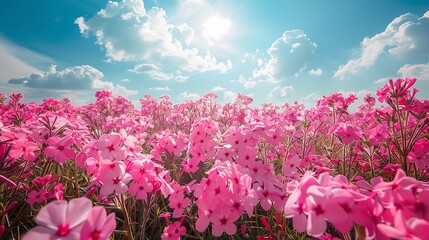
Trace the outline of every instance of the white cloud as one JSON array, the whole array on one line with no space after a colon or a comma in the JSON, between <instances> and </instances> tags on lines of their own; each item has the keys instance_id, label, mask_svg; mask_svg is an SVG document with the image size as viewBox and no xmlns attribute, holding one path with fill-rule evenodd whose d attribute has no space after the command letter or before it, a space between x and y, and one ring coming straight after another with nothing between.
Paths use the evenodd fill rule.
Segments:
<instances>
[{"instance_id":1,"label":"white cloud","mask_svg":"<svg viewBox=\"0 0 429 240\"><path fill-rule=\"evenodd\" d=\"M133 69L129 69L128 71L136 73L144 73L150 76L152 79L157 80L170 80L174 78L174 75L172 74L163 72L161 68L153 64L138 64L134 66Z\"/></svg>"},{"instance_id":2,"label":"white cloud","mask_svg":"<svg viewBox=\"0 0 429 240\"><path fill-rule=\"evenodd\" d=\"M77 18L75 22L78 26L82 35L87 36L91 34L95 35L97 44L104 47L107 57L112 61L145 61L153 63L166 69L179 69L189 72L199 72L216 71L224 73L233 66L230 60L223 62L219 61L213 56L208 51L204 53L194 47L190 47L194 37L193 29L185 24L176 25L168 22L166 13L162 8L154 7L146 11L142 0L125 0L121 2L115 2L109 1L104 9L100 10L97 14L87 20L82 17Z\"/></svg>"},{"instance_id":3,"label":"white cloud","mask_svg":"<svg viewBox=\"0 0 429 240\"><path fill-rule=\"evenodd\" d=\"M248 80L244 77L245 76L241 74L238 79L237 82L244 86L246 89L250 88L254 88L257 84L257 82L253 80Z\"/></svg>"},{"instance_id":4,"label":"white cloud","mask_svg":"<svg viewBox=\"0 0 429 240\"><path fill-rule=\"evenodd\" d=\"M172 90L168 87L152 87L154 88L150 88L150 90L159 91L170 91Z\"/></svg>"},{"instance_id":5,"label":"white cloud","mask_svg":"<svg viewBox=\"0 0 429 240\"><path fill-rule=\"evenodd\" d=\"M184 82L188 80L190 78L187 76L177 75L179 76L175 76L175 78L174 78L176 82Z\"/></svg>"},{"instance_id":6,"label":"white cloud","mask_svg":"<svg viewBox=\"0 0 429 240\"><path fill-rule=\"evenodd\" d=\"M316 69L312 69L309 71L309 75L313 75L318 76L322 75L323 73L322 69L318 68Z\"/></svg>"},{"instance_id":7,"label":"white cloud","mask_svg":"<svg viewBox=\"0 0 429 240\"><path fill-rule=\"evenodd\" d=\"M359 58L349 60L345 65L341 65L333 76L338 78L343 79L360 71L361 69L368 68L374 65L379 56L384 53L389 56L401 57L416 54L429 55L429 30L429 10L421 17L408 13L400 16L396 18L388 25L384 31L370 38L366 37L363 40L361 44L361 54Z\"/></svg>"},{"instance_id":8,"label":"white cloud","mask_svg":"<svg viewBox=\"0 0 429 240\"><path fill-rule=\"evenodd\" d=\"M188 80L189 78L188 76L178 75L175 76L173 73L168 73L164 72L162 68L154 64L144 63L142 64L136 64L133 68L128 70L128 71L133 72L139 74L143 73L147 75L151 78L155 80L173 80L173 79L177 82L184 82Z\"/></svg>"},{"instance_id":9,"label":"white cloud","mask_svg":"<svg viewBox=\"0 0 429 240\"><path fill-rule=\"evenodd\" d=\"M427 64L414 64L416 65L407 64L403 66L398 70L398 74L402 74L400 75L404 78L415 78L419 80L429 81L429 63L425 63Z\"/></svg>"},{"instance_id":10,"label":"white cloud","mask_svg":"<svg viewBox=\"0 0 429 240\"><path fill-rule=\"evenodd\" d=\"M103 77L103 74L98 70L92 67L87 65L77 66L69 68L59 71L58 72L55 65L51 65L50 71L46 72L38 73L34 73L27 77L12 79L8 80L10 84L22 84L25 86L32 88L54 89L57 90L69 90L74 89L76 90L91 89L95 81Z\"/></svg>"},{"instance_id":11,"label":"white cloud","mask_svg":"<svg viewBox=\"0 0 429 240\"><path fill-rule=\"evenodd\" d=\"M285 31L282 36L275 41L267 51L270 58L263 63L261 67L253 71L253 78L264 78L268 81L273 82L279 82L285 80L291 76L295 76L301 72L306 68L308 62L314 58L317 45L310 40L302 30L296 29L297 30Z\"/></svg>"},{"instance_id":12,"label":"white cloud","mask_svg":"<svg viewBox=\"0 0 429 240\"><path fill-rule=\"evenodd\" d=\"M196 100L200 99L200 97L197 93L193 93L183 92L179 94L180 97L185 100Z\"/></svg>"},{"instance_id":13,"label":"white cloud","mask_svg":"<svg viewBox=\"0 0 429 240\"><path fill-rule=\"evenodd\" d=\"M103 81L102 81L98 79L94 81L92 88L95 89L106 89L110 91L115 95L130 96L135 95L139 92L136 90L130 90L125 87L121 85L117 84L116 85L111 82Z\"/></svg>"},{"instance_id":14,"label":"white cloud","mask_svg":"<svg viewBox=\"0 0 429 240\"><path fill-rule=\"evenodd\" d=\"M6 82L12 78L17 78L27 76L33 73L39 73L43 71L32 65L40 65L41 62L43 66L44 65L48 65L55 61L45 56L39 54L17 45L5 38L0 35L0 64L1 68L0 73L0 82Z\"/></svg>"},{"instance_id":15,"label":"white cloud","mask_svg":"<svg viewBox=\"0 0 429 240\"><path fill-rule=\"evenodd\" d=\"M213 87L211 91L218 93L222 93L223 97L222 98L222 102L225 103L231 103L235 101L237 96L237 93L233 91L228 90L223 87L219 86Z\"/></svg>"},{"instance_id":16,"label":"white cloud","mask_svg":"<svg viewBox=\"0 0 429 240\"><path fill-rule=\"evenodd\" d=\"M273 99L284 98L290 93L294 90L292 86L287 86L283 87L279 86L275 86L270 92L267 97L267 99Z\"/></svg>"},{"instance_id":17,"label":"white cloud","mask_svg":"<svg viewBox=\"0 0 429 240\"><path fill-rule=\"evenodd\" d=\"M388 79L393 79L389 77L384 77L382 78L381 78L375 81L374 83L377 84L384 84L390 80Z\"/></svg>"},{"instance_id":18,"label":"white cloud","mask_svg":"<svg viewBox=\"0 0 429 240\"><path fill-rule=\"evenodd\" d=\"M99 80L103 77L103 73L89 65L76 66L57 71L56 65L51 65L50 71L39 73L32 73L29 77L15 78L9 80L8 83L13 84L22 85L29 88L55 90L88 90L107 89L118 94L123 94L127 96L136 94L138 92L134 90L129 90L120 85L115 85L111 82L107 82Z\"/></svg>"},{"instance_id":19,"label":"white cloud","mask_svg":"<svg viewBox=\"0 0 429 240\"><path fill-rule=\"evenodd\" d=\"M221 92L225 91L225 88L224 88L220 86L218 86L214 87L211 91L216 92Z\"/></svg>"}]
</instances>

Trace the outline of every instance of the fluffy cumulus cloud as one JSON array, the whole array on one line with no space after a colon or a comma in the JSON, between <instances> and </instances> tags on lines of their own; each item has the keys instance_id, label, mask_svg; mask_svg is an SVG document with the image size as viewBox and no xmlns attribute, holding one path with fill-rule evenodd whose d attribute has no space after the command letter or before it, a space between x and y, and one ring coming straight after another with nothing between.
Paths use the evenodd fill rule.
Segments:
<instances>
[{"instance_id":1,"label":"fluffy cumulus cloud","mask_svg":"<svg viewBox=\"0 0 429 240\"><path fill-rule=\"evenodd\" d=\"M224 103L231 103L235 101L237 96L237 93L226 89L226 88L219 86L217 86L210 90L213 92L214 92L219 95L222 94L222 99L220 100Z\"/></svg>"},{"instance_id":2,"label":"fluffy cumulus cloud","mask_svg":"<svg viewBox=\"0 0 429 240\"><path fill-rule=\"evenodd\" d=\"M230 69L232 65L230 60L223 61L219 61L207 51L203 52L192 46L194 35L193 29L184 23L176 25L168 22L166 12L161 8L156 7L146 10L142 0L124 0L120 2L109 1L104 9L100 10L97 14L88 19L81 17L77 18L75 22L78 26L82 35L87 37L92 34L96 37L96 43L104 48L109 61L126 61L149 62L160 65L164 68L179 69L183 71L192 72L196 71L200 72L215 71L224 73Z\"/></svg>"},{"instance_id":3,"label":"fluffy cumulus cloud","mask_svg":"<svg viewBox=\"0 0 429 240\"><path fill-rule=\"evenodd\" d=\"M242 73L237 81L237 82L244 86L246 89L250 88L254 88L257 84L258 83L254 80L252 80L246 79L246 78Z\"/></svg>"},{"instance_id":4,"label":"fluffy cumulus cloud","mask_svg":"<svg viewBox=\"0 0 429 240\"><path fill-rule=\"evenodd\" d=\"M143 63L145 64L138 64L133 67L133 69L129 69L130 72L138 73L144 73L151 77L152 79L157 80L170 80L174 78L174 75L170 73L167 73L163 72L161 68L154 64L149 64Z\"/></svg>"},{"instance_id":5,"label":"fluffy cumulus cloud","mask_svg":"<svg viewBox=\"0 0 429 240\"><path fill-rule=\"evenodd\" d=\"M294 90L292 86L283 86L285 87L279 86L275 86L270 92L267 97L267 99L279 99L287 97L289 93L293 92L293 90Z\"/></svg>"},{"instance_id":6,"label":"fluffy cumulus cloud","mask_svg":"<svg viewBox=\"0 0 429 240\"><path fill-rule=\"evenodd\" d=\"M170 91L172 90L168 87L152 87L154 88L150 88L150 90L157 91Z\"/></svg>"},{"instance_id":7,"label":"fluffy cumulus cloud","mask_svg":"<svg viewBox=\"0 0 429 240\"><path fill-rule=\"evenodd\" d=\"M309 61L313 59L315 55L316 44L310 40L302 30L296 29L297 30L285 31L282 36L275 41L267 51L269 58L263 63L261 67L253 71L253 77L256 78L265 79L271 82L277 82L285 80L292 76L297 75L305 69Z\"/></svg>"},{"instance_id":8,"label":"fluffy cumulus cloud","mask_svg":"<svg viewBox=\"0 0 429 240\"><path fill-rule=\"evenodd\" d=\"M311 69L309 72L309 75L312 75L319 76L323 74L323 70L319 68L315 69Z\"/></svg>"},{"instance_id":9,"label":"fluffy cumulus cloud","mask_svg":"<svg viewBox=\"0 0 429 240\"><path fill-rule=\"evenodd\" d=\"M416 78L419 80L429 81L429 63L425 63L427 64L414 64L416 65L407 64L403 66L398 70L398 74L402 74L400 75L405 78L407 77L411 77Z\"/></svg>"},{"instance_id":10,"label":"fluffy cumulus cloud","mask_svg":"<svg viewBox=\"0 0 429 240\"><path fill-rule=\"evenodd\" d=\"M111 82L102 81L103 73L93 67L86 65L70 67L59 71L56 69L56 65L52 65L49 71L40 73L34 73L27 77L10 79L7 83L21 85L31 88L37 89L60 90L86 90L107 89L115 93L129 96L137 93L137 91L129 90L120 85L115 85Z\"/></svg>"},{"instance_id":11,"label":"fluffy cumulus cloud","mask_svg":"<svg viewBox=\"0 0 429 240\"><path fill-rule=\"evenodd\" d=\"M189 78L188 76L178 75L176 75L172 73L168 73L163 71L162 67L158 66L154 64L144 63L140 64L136 64L133 68L128 70L128 71L133 72L139 74L143 73L147 75L152 79L157 80L174 80L177 82L184 82L188 80Z\"/></svg>"},{"instance_id":12,"label":"fluffy cumulus cloud","mask_svg":"<svg viewBox=\"0 0 429 240\"><path fill-rule=\"evenodd\" d=\"M383 54L396 57L404 57L414 55L429 55L429 10L421 17L408 13L400 16L396 18L388 25L384 31L370 38L368 37L364 38L361 44L361 52L360 57L348 61L345 65L341 65L333 76L338 78L343 79L358 72L362 69L371 67L375 64L377 59Z\"/></svg>"},{"instance_id":13,"label":"fluffy cumulus cloud","mask_svg":"<svg viewBox=\"0 0 429 240\"><path fill-rule=\"evenodd\" d=\"M200 99L200 98L199 94L195 93L193 93L183 92L179 94L179 98L180 97L184 100L196 100Z\"/></svg>"}]
</instances>

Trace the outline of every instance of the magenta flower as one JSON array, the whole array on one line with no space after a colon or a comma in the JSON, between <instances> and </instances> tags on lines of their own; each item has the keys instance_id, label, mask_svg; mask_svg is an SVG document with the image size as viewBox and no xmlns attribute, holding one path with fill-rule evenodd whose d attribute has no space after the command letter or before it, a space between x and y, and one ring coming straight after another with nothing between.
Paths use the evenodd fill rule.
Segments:
<instances>
[{"instance_id":1,"label":"magenta flower","mask_svg":"<svg viewBox=\"0 0 429 240\"><path fill-rule=\"evenodd\" d=\"M310 186L307 191L308 191L309 197L307 197L304 210L308 217L307 230L308 234L318 237L322 235L326 231L327 225L326 220L334 224L340 224L344 223L347 219L347 214L343 208L333 199L328 198L325 188L317 186Z\"/></svg>"},{"instance_id":2,"label":"magenta flower","mask_svg":"<svg viewBox=\"0 0 429 240\"><path fill-rule=\"evenodd\" d=\"M92 208L88 215L87 221L83 225L80 234L80 240L107 240L116 228L115 214L113 213L107 215L106 211L102 206L97 206Z\"/></svg>"},{"instance_id":3,"label":"magenta flower","mask_svg":"<svg viewBox=\"0 0 429 240\"><path fill-rule=\"evenodd\" d=\"M76 198L78 199L73 199L69 202L62 200L51 202L42 208L36 216L35 221L39 226L32 229L23 236L23 240L45 239L58 240L72 240L79 239L81 228L89 213L92 207L92 202L86 198Z\"/></svg>"},{"instance_id":4,"label":"magenta flower","mask_svg":"<svg viewBox=\"0 0 429 240\"><path fill-rule=\"evenodd\" d=\"M398 211L394 219L394 226L389 225L385 224L377 224L378 230L389 238L409 240L407 239L418 240L423 240L428 238L429 222L425 220L414 217L407 219L404 215L402 211Z\"/></svg>"},{"instance_id":5,"label":"magenta flower","mask_svg":"<svg viewBox=\"0 0 429 240\"><path fill-rule=\"evenodd\" d=\"M12 146L9 152L9 156L15 159L17 159L21 157L21 156L27 161L34 161L37 155L33 152L38 149L38 145L33 142L31 142L26 139L20 139L15 142Z\"/></svg>"},{"instance_id":6,"label":"magenta flower","mask_svg":"<svg viewBox=\"0 0 429 240\"><path fill-rule=\"evenodd\" d=\"M186 228L182 226L181 225L181 221L177 222L175 222L170 225L165 227L162 236L161 234L161 239L164 240L180 240L182 236L186 234Z\"/></svg>"},{"instance_id":7,"label":"magenta flower","mask_svg":"<svg viewBox=\"0 0 429 240\"><path fill-rule=\"evenodd\" d=\"M219 211L213 213L211 217L213 222L212 229L212 234L217 237L221 236L223 232L225 232L229 235L233 235L237 232L237 228L234 222L241 216L237 214L234 214L233 212L226 208L220 208Z\"/></svg>"},{"instance_id":8,"label":"magenta flower","mask_svg":"<svg viewBox=\"0 0 429 240\"><path fill-rule=\"evenodd\" d=\"M109 135L103 135L95 145L101 152L100 154L102 158L114 160L114 159L119 160L124 159L125 157L125 149L122 145L122 140L121 136L117 133L112 133Z\"/></svg>"},{"instance_id":9,"label":"magenta flower","mask_svg":"<svg viewBox=\"0 0 429 240\"><path fill-rule=\"evenodd\" d=\"M418 184L418 181L414 178L406 176L405 172L399 168L392 182L382 182L376 185L374 188L380 198L380 202L387 207L391 207L395 202L396 199L401 198L401 195L407 193L402 190L409 190Z\"/></svg>"},{"instance_id":10,"label":"magenta flower","mask_svg":"<svg viewBox=\"0 0 429 240\"><path fill-rule=\"evenodd\" d=\"M61 139L61 138L60 138L56 136L49 138L47 142L48 142L49 146L45 148L44 152L46 156L50 157L54 157L54 160L59 163L65 163L67 159L73 159L75 155L75 154L74 150L69 147L73 144L74 144L74 139L70 136L65 137Z\"/></svg>"},{"instance_id":11,"label":"magenta flower","mask_svg":"<svg viewBox=\"0 0 429 240\"><path fill-rule=\"evenodd\" d=\"M40 203L48 199L48 191L47 193L46 189L41 189L40 191L32 190L29 192L27 201L26 202L30 204L39 203Z\"/></svg>"},{"instance_id":12,"label":"magenta flower","mask_svg":"<svg viewBox=\"0 0 429 240\"><path fill-rule=\"evenodd\" d=\"M126 172L126 167L124 163L119 161L117 161L107 165L103 165L101 171L99 179L103 184L100 191L102 195L106 196L112 193L122 194L128 190L127 184L131 181L131 175Z\"/></svg>"}]
</instances>

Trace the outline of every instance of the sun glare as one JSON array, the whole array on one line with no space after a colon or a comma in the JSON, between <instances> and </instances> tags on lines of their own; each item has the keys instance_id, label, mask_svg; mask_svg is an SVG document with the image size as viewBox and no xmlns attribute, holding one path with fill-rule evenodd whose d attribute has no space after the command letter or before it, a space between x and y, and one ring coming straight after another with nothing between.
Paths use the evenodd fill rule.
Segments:
<instances>
[{"instance_id":1,"label":"sun glare","mask_svg":"<svg viewBox=\"0 0 429 240\"><path fill-rule=\"evenodd\" d=\"M215 40L220 38L223 36L228 34L231 26L231 22L229 19L223 18L217 14L216 15L209 18L204 24L204 36L210 40Z\"/></svg>"}]
</instances>

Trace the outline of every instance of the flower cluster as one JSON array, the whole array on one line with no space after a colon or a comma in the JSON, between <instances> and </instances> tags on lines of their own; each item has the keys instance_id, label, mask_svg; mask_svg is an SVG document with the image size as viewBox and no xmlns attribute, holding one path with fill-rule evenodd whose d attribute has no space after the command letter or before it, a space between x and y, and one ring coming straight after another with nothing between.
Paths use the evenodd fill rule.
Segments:
<instances>
[{"instance_id":1,"label":"flower cluster","mask_svg":"<svg viewBox=\"0 0 429 240\"><path fill-rule=\"evenodd\" d=\"M308 109L298 102L282 105L265 104L258 108L251 107L252 99L240 93L235 102L222 105L216 102L216 94L209 93L199 100L174 105L166 95L157 100L146 94L142 100L140 109L123 97L114 97L111 92L105 90L95 93L96 103L76 107L68 100L45 99L42 103L22 103L23 94L0 95L0 208L0 238L9 239L144 239L166 239L222 237L246 239L302 239L308 237L323 239L426 239L429 225L429 115L429 101L416 98L415 79L400 79L390 81L377 91L375 97L368 94L353 113L349 110L358 98L353 94L334 93L319 100L314 108Z\"/></svg>"}]
</instances>

